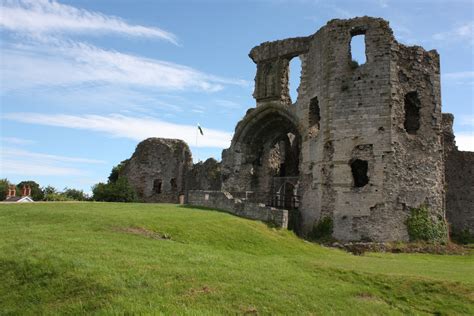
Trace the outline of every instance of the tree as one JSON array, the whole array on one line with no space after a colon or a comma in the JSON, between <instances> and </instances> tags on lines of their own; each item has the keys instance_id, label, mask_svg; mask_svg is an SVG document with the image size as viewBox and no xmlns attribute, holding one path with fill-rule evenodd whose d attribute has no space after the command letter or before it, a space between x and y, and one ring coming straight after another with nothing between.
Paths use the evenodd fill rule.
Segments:
<instances>
[{"instance_id":1,"label":"tree","mask_svg":"<svg viewBox=\"0 0 474 316\"><path fill-rule=\"evenodd\" d=\"M31 189L31 198L36 201L44 200L43 199L44 197L44 193L39 184L34 181L30 180L26 181L23 181L17 184L17 189L19 189L21 193L21 191L23 186L25 185L29 185Z\"/></svg>"},{"instance_id":2,"label":"tree","mask_svg":"<svg viewBox=\"0 0 474 316\"><path fill-rule=\"evenodd\" d=\"M111 183L115 183L118 179L120 175L120 173L124 166L129 160L130 159L126 159L118 164L118 165L113 167L110 174L108 178L108 182Z\"/></svg>"},{"instance_id":3,"label":"tree","mask_svg":"<svg viewBox=\"0 0 474 316\"><path fill-rule=\"evenodd\" d=\"M53 194L57 194L58 192L56 188L50 185L47 185L49 186L43 188L43 191L45 196Z\"/></svg>"},{"instance_id":4,"label":"tree","mask_svg":"<svg viewBox=\"0 0 474 316\"><path fill-rule=\"evenodd\" d=\"M61 194L70 199L78 201L83 201L88 200L88 196L81 190L69 188L66 187L63 192L63 193Z\"/></svg>"},{"instance_id":5,"label":"tree","mask_svg":"<svg viewBox=\"0 0 474 316\"><path fill-rule=\"evenodd\" d=\"M7 180L9 179L3 178L5 179L0 179L0 201L1 201L5 200L8 193L10 182Z\"/></svg>"},{"instance_id":6,"label":"tree","mask_svg":"<svg viewBox=\"0 0 474 316\"><path fill-rule=\"evenodd\" d=\"M97 201L116 202L133 202L137 200L135 191L133 189L129 184L126 178L120 176L115 182L101 183L94 185L92 189L93 195L93 200Z\"/></svg>"}]
</instances>

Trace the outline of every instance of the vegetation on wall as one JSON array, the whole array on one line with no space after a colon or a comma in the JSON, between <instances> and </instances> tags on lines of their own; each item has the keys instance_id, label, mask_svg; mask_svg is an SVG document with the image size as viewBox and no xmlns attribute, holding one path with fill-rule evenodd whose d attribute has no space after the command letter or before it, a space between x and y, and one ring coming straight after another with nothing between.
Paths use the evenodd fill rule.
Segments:
<instances>
[{"instance_id":1,"label":"vegetation on wall","mask_svg":"<svg viewBox=\"0 0 474 316\"><path fill-rule=\"evenodd\" d=\"M309 239L317 241L328 241L332 239L333 227L333 221L331 217L325 216L315 223L312 230L309 235L308 234Z\"/></svg>"},{"instance_id":2,"label":"vegetation on wall","mask_svg":"<svg viewBox=\"0 0 474 316\"><path fill-rule=\"evenodd\" d=\"M457 243L465 245L466 244L474 244L474 234L470 233L468 229L464 229L464 230L457 232L452 232L450 236L452 240L453 241Z\"/></svg>"},{"instance_id":3,"label":"vegetation on wall","mask_svg":"<svg viewBox=\"0 0 474 316\"><path fill-rule=\"evenodd\" d=\"M425 241L441 243L446 243L448 235L447 234L447 226L445 220L442 218L436 218L429 215L428 209L424 204L418 208L411 208L411 214L406 223L409 235L411 241Z\"/></svg>"}]
</instances>

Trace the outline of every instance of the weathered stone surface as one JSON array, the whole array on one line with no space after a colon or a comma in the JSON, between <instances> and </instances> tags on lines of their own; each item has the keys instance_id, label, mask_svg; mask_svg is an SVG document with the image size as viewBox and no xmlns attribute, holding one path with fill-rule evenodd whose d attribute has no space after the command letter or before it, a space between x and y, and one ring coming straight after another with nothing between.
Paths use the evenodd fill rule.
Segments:
<instances>
[{"instance_id":1,"label":"weathered stone surface","mask_svg":"<svg viewBox=\"0 0 474 316\"><path fill-rule=\"evenodd\" d=\"M220 190L222 182L221 179L221 163L212 158L208 158L205 162L199 162L193 165L192 169L187 173L186 180L186 190Z\"/></svg>"},{"instance_id":2,"label":"weathered stone surface","mask_svg":"<svg viewBox=\"0 0 474 316\"><path fill-rule=\"evenodd\" d=\"M452 114L443 114L444 149L445 161L446 199L446 215L452 232L459 233L466 230L474 235L474 152L459 151L456 145L452 127L454 118Z\"/></svg>"},{"instance_id":3,"label":"weathered stone surface","mask_svg":"<svg viewBox=\"0 0 474 316\"><path fill-rule=\"evenodd\" d=\"M187 203L223 209L240 216L274 222L304 235L323 217L331 217L333 224L333 237L343 241L368 241L379 242L408 240L406 221L412 209L425 205L433 218L448 218L453 230L474 230L474 153L457 151L452 131L452 116L441 114L439 57L436 51L426 51L418 46L408 47L397 42L387 21L379 18L362 17L346 20L331 20L314 35L264 43L252 49L249 55L256 64L255 91L256 107L248 110L244 118L237 124L230 148L222 152L222 164L212 159L192 166L190 151L182 141L149 139L138 145L136 152L123 171L144 201L176 202L178 195L187 190ZM289 93L289 64L292 58L301 58L301 80L296 101L291 99ZM364 34L366 62L360 66L353 62L350 48L352 37ZM158 194L154 188L157 179L162 181L162 193Z\"/></svg>"},{"instance_id":4,"label":"weathered stone surface","mask_svg":"<svg viewBox=\"0 0 474 316\"><path fill-rule=\"evenodd\" d=\"M273 224L278 227L287 228L288 224L288 211L283 209L279 209L267 206L242 199L236 198L228 192L222 191L190 190L187 195L187 204L215 208L222 210L241 217L258 220Z\"/></svg>"},{"instance_id":5,"label":"weathered stone surface","mask_svg":"<svg viewBox=\"0 0 474 316\"><path fill-rule=\"evenodd\" d=\"M138 144L134 153L120 172L120 176L124 176L135 190L140 200L146 202L158 202L179 203L179 195L185 194L185 179L186 175L192 166L192 158L190 150L188 146L184 141L175 139L153 138L148 138Z\"/></svg>"},{"instance_id":6,"label":"weathered stone surface","mask_svg":"<svg viewBox=\"0 0 474 316\"><path fill-rule=\"evenodd\" d=\"M334 223L334 237L341 240L371 240L376 241L409 240L405 222L412 208L427 205L433 217L445 217L444 198L444 168L441 113L439 58L436 51L426 51L419 46L408 47L397 42L387 21L378 18L362 17L346 20L333 20L313 35L264 43L251 50L250 56L257 65L254 96L257 108L248 111L245 117L238 123L230 148L223 151L222 171L223 189L232 192L256 192L258 196L289 194L299 201L302 233L308 232L321 217L330 216ZM298 57L302 60L301 80L296 101L292 101L288 93L289 61ZM360 66L352 62L350 45L352 36L365 35L366 62ZM280 184L292 182L290 187Z\"/></svg>"}]
</instances>

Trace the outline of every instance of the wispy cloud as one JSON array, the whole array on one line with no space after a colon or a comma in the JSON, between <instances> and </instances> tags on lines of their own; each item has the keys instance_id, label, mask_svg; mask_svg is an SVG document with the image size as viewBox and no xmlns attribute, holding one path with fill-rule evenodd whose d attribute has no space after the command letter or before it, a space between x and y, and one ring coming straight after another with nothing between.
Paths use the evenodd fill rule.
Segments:
<instances>
[{"instance_id":1,"label":"wispy cloud","mask_svg":"<svg viewBox=\"0 0 474 316\"><path fill-rule=\"evenodd\" d=\"M342 8L335 5L330 5L329 8L336 13L338 18L350 18L354 17L354 14L347 10Z\"/></svg>"},{"instance_id":2,"label":"wispy cloud","mask_svg":"<svg viewBox=\"0 0 474 316\"><path fill-rule=\"evenodd\" d=\"M115 16L110 16L99 13L76 8L72 6L61 4L55 1L41 0L4 0L1 4L1 12L0 27L16 32L35 34L51 34L74 33L85 33L92 35L99 33L116 33L131 36L160 38L177 45L177 37L172 33L156 27L149 27L138 25L132 25Z\"/></svg>"},{"instance_id":3,"label":"wispy cloud","mask_svg":"<svg viewBox=\"0 0 474 316\"><path fill-rule=\"evenodd\" d=\"M444 78L447 82L451 83L464 85L467 84L473 85L474 83L474 71L462 71L460 72L454 72L446 73L442 74L442 81Z\"/></svg>"},{"instance_id":4,"label":"wispy cloud","mask_svg":"<svg viewBox=\"0 0 474 316\"><path fill-rule=\"evenodd\" d=\"M471 109L473 110L473 114L471 115L465 115L461 116L459 120L457 119L455 120L459 122L460 125L470 126L474 131L474 108ZM472 107L472 105L470 106Z\"/></svg>"},{"instance_id":5,"label":"wispy cloud","mask_svg":"<svg viewBox=\"0 0 474 316\"><path fill-rule=\"evenodd\" d=\"M228 109L241 109L243 105L233 101L222 99L217 99L213 101L220 107Z\"/></svg>"},{"instance_id":6,"label":"wispy cloud","mask_svg":"<svg viewBox=\"0 0 474 316\"><path fill-rule=\"evenodd\" d=\"M437 33L433 35L433 39L439 41L445 41L449 42L456 41L467 41L467 43L474 44L474 22L470 21L456 27L451 30L444 32Z\"/></svg>"},{"instance_id":7,"label":"wispy cloud","mask_svg":"<svg viewBox=\"0 0 474 316\"><path fill-rule=\"evenodd\" d=\"M59 40L49 40L47 45L40 43L2 48L1 68L4 77L10 79L3 83L3 90L22 89L37 86L58 86L62 87L87 83L102 83L120 85L129 85L167 90L178 90L191 89L210 92L221 90L225 84L242 85L248 85L245 81L218 77L201 72L190 67L159 60L147 58L101 49L90 44Z\"/></svg>"},{"instance_id":8,"label":"wispy cloud","mask_svg":"<svg viewBox=\"0 0 474 316\"><path fill-rule=\"evenodd\" d=\"M27 145L35 143L35 141L27 139L15 137L1 137L1 141L5 143L7 143L15 145Z\"/></svg>"},{"instance_id":9,"label":"wispy cloud","mask_svg":"<svg viewBox=\"0 0 474 316\"><path fill-rule=\"evenodd\" d=\"M445 73L444 76L445 78L450 79L466 79L474 78L474 71L464 71L462 72L457 72Z\"/></svg>"},{"instance_id":10,"label":"wispy cloud","mask_svg":"<svg viewBox=\"0 0 474 316\"><path fill-rule=\"evenodd\" d=\"M3 176L7 176L11 175L15 176L19 175L36 176L64 176L83 175L85 174L84 170L78 169L78 165L87 164L102 164L106 162L100 160L76 157L63 156L40 153L14 148L2 148L0 155L0 174Z\"/></svg>"},{"instance_id":11,"label":"wispy cloud","mask_svg":"<svg viewBox=\"0 0 474 316\"><path fill-rule=\"evenodd\" d=\"M140 141L149 137L156 137L175 138L184 140L191 146L196 145L196 126L170 123L151 117L138 117L115 114L107 115L49 115L37 113L12 113L4 115L3 118L19 122L26 123L60 127L86 130L104 133L114 137L127 138ZM205 136L199 137L197 145L199 147L228 148L233 134L220 130L208 129L203 125Z\"/></svg>"},{"instance_id":12,"label":"wispy cloud","mask_svg":"<svg viewBox=\"0 0 474 316\"><path fill-rule=\"evenodd\" d=\"M67 167L63 167L52 164L50 162L30 161L24 161L12 160L8 158L6 159L2 159L2 163L0 167L0 173L3 176L12 176L24 175L29 177L36 176L67 176L78 175L85 174L82 170L75 168Z\"/></svg>"},{"instance_id":13,"label":"wispy cloud","mask_svg":"<svg viewBox=\"0 0 474 316\"><path fill-rule=\"evenodd\" d=\"M39 153L18 149L12 148L3 148L2 151L2 155L9 157L18 157L38 159L51 161L62 162L80 163L93 164L105 164L106 162L102 160L83 158L63 156Z\"/></svg>"}]
</instances>

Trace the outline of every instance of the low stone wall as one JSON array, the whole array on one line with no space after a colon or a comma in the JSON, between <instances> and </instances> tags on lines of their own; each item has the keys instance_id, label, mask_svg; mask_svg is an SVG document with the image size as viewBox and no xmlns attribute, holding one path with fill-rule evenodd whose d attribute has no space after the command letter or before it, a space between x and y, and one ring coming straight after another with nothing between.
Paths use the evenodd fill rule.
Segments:
<instances>
[{"instance_id":1,"label":"low stone wall","mask_svg":"<svg viewBox=\"0 0 474 316\"><path fill-rule=\"evenodd\" d=\"M243 200L243 199L234 198L230 193L222 191L215 191L195 190L193 191L188 191L186 204L198 206L202 206L212 208L219 209L244 218L252 219L274 224L278 227L287 228L288 224L288 210L279 209Z\"/></svg>"}]
</instances>

